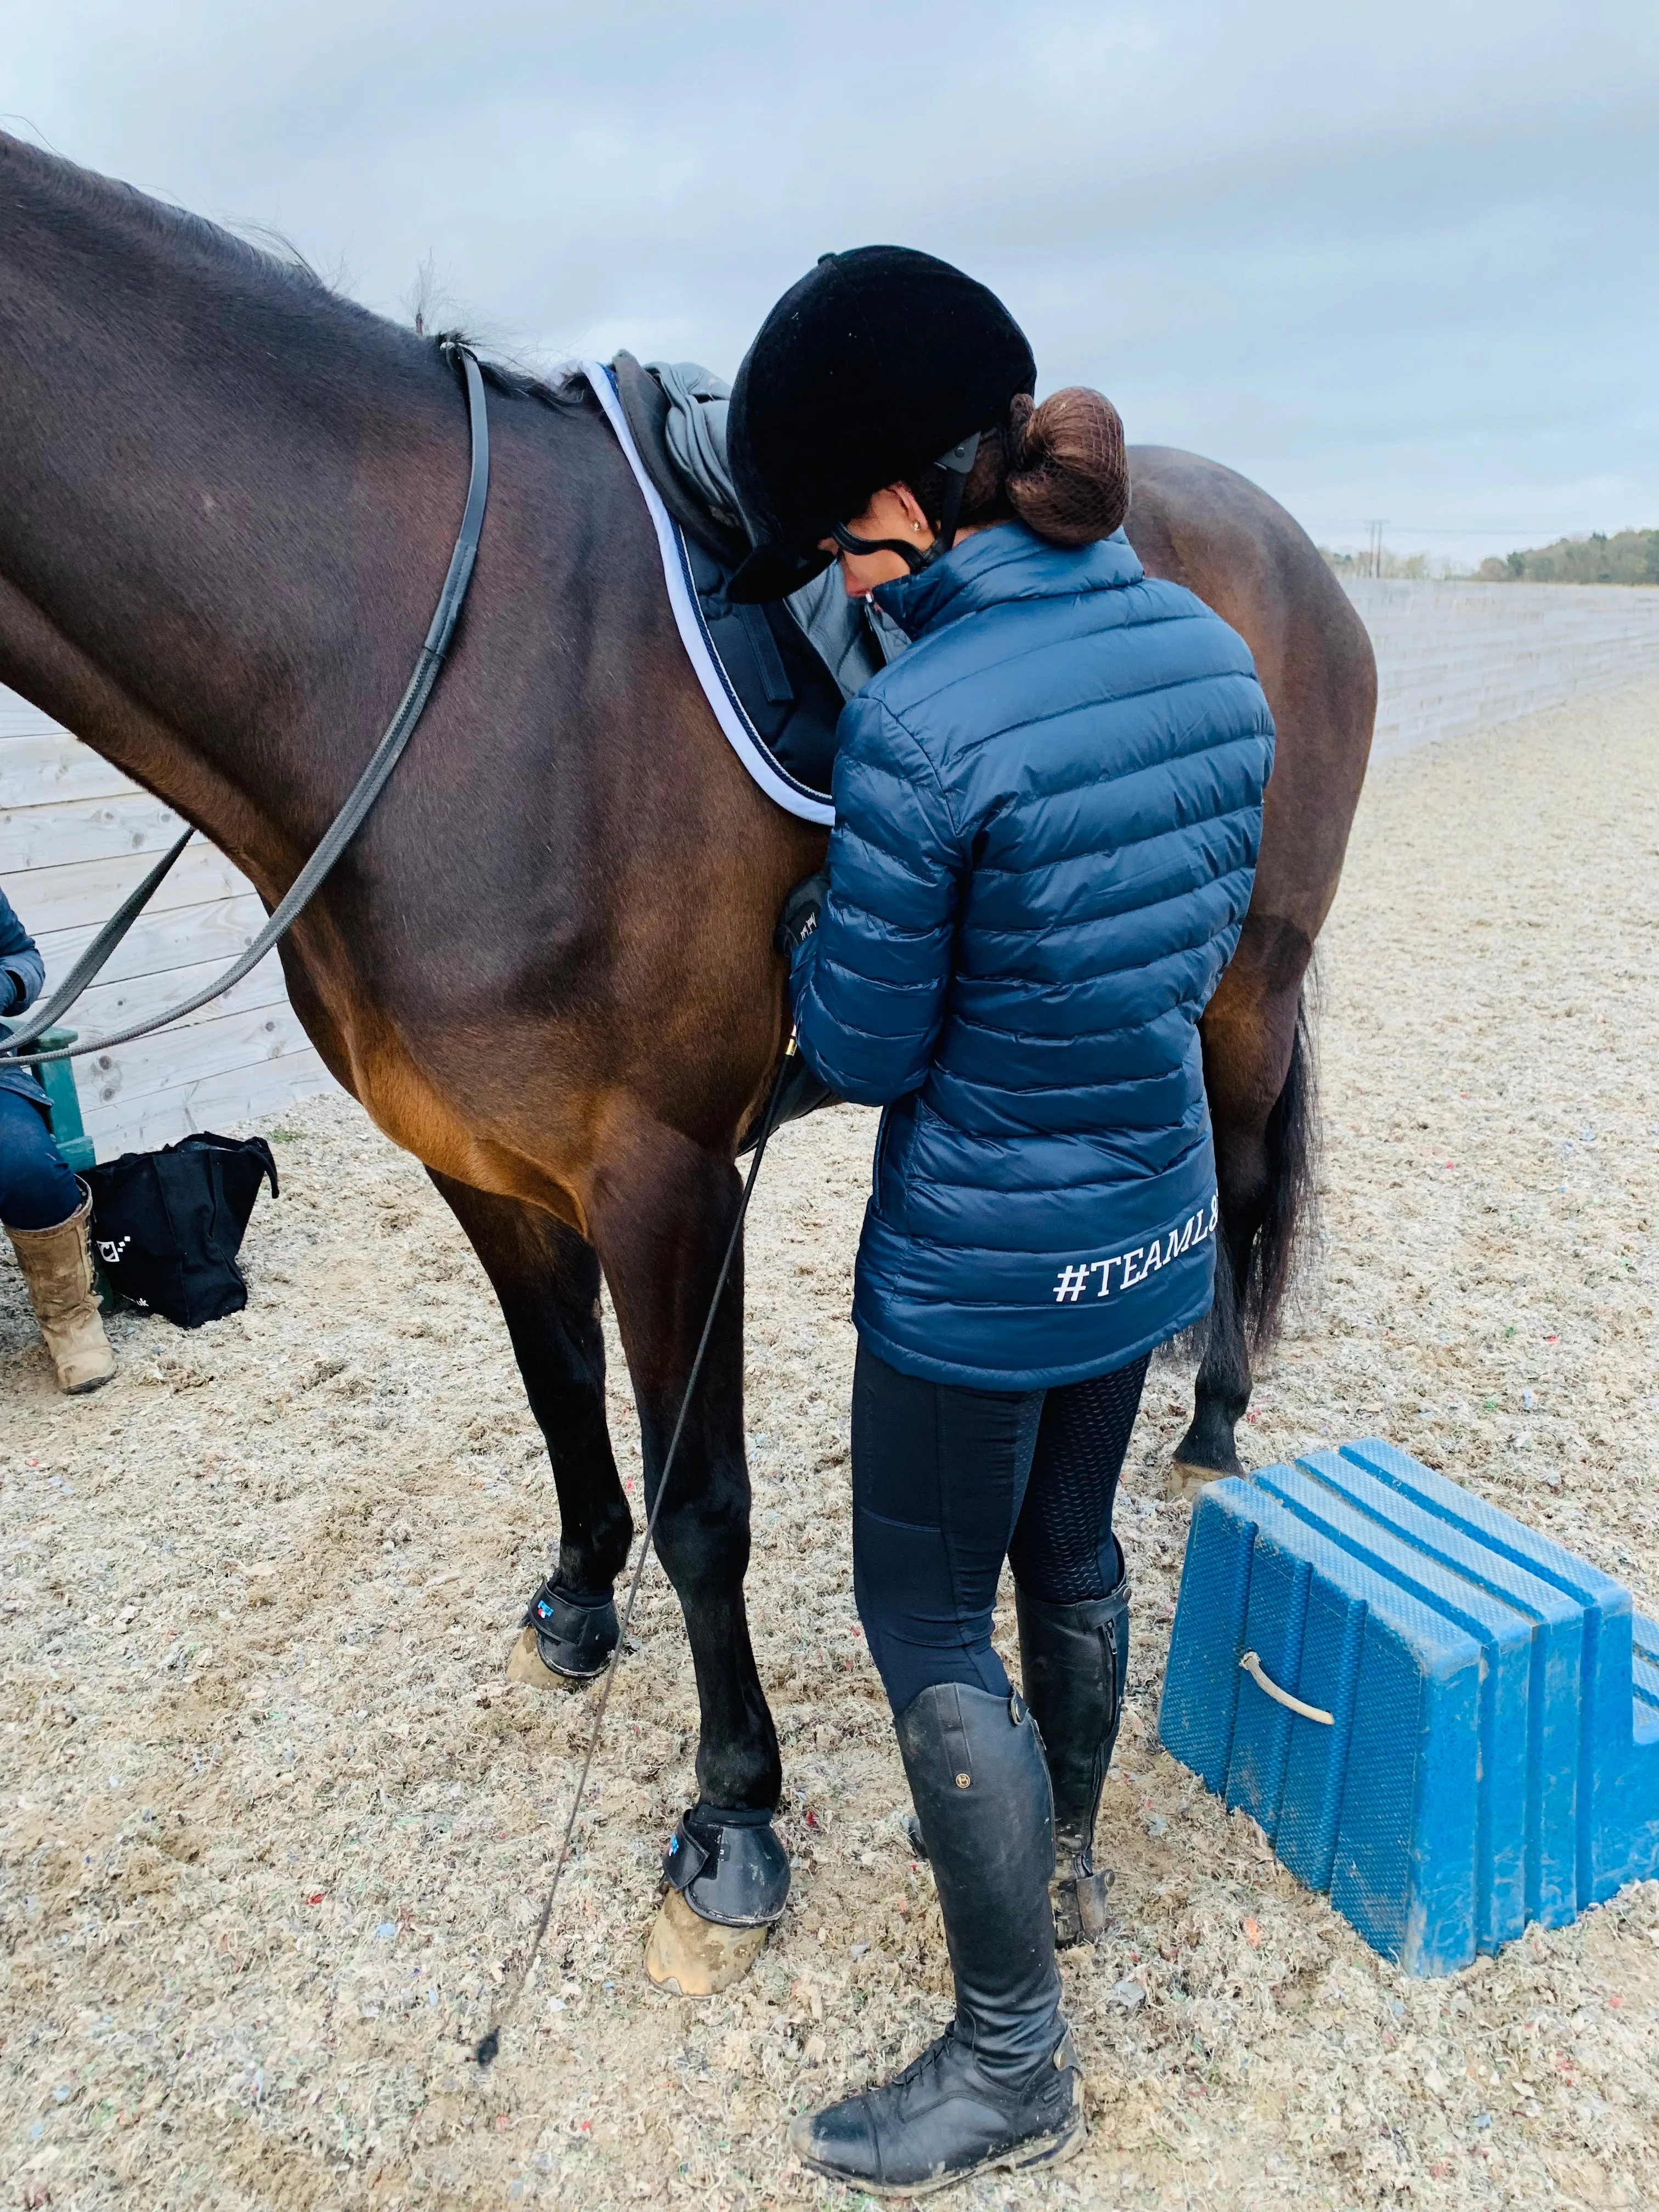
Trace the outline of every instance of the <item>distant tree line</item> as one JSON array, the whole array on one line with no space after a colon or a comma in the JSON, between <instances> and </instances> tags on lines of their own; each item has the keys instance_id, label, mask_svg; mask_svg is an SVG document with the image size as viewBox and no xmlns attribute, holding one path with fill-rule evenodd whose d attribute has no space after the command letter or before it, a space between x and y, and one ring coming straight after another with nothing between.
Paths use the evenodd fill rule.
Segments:
<instances>
[{"instance_id":1,"label":"distant tree line","mask_svg":"<svg viewBox=\"0 0 1659 2212\"><path fill-rule=\"evenodd\" d=\"M1475 572L1478 580L1626 585L1659 585L1659 528L1561 538L1542 548L1513 551L1502 557L1487 557Z\"/></svg>"},{"instance_id":2,"label":"distant tree line","mask_svg":"<svg viewBox=\"0 0 1659 2212\"><path fill-rule=\"evenodd\" d=\"M1643 586L1659 586L1659 528L1563 538L1548 545L1486 558L1474 571L1453 561L1421 552L1403 556L1379 544L1358 552L1320 547L1323 558L1335 573L1345 577L1419 580Z\"/></svg>"},{"instance_id":3,"label":"distant tree line","mask_svg":"<svg viewBox=\"0 0 1659 2212\"><path fill-rule=\"evenodd\" d=\"M1318 550L1329 567L1340 576L1416 580L1455 579L1468 576L1469 570L1453 562L1422 551L1403 556L1385 546L1357 552L1322 547Z\"/></svg>"}]
</instances>

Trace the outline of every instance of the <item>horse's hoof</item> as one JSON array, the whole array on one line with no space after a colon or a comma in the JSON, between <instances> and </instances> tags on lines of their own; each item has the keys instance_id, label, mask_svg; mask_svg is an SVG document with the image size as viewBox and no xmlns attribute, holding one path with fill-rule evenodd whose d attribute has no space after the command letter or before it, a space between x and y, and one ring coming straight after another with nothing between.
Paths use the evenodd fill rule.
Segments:
<instances>
[{"instance_id":1,"label":"horse's hoof","mask_svg":"<svg viewBox=\"0 0 1659 2212\"><path fill-rule=\"evenodd\" d=\"M1085 1873L1075 1873L1051 1882L1050 1888L1057 1948L1099 1944L1111 1925L1107 1898L1115 1875L1109 1870L1091 1870Z\"/></svg>"},{"instance_id":2,"label":"horse's hoof","mask_svg":"<svg viewBox=\"0 0 1659 2212\"><path fill-rule=\"evenodd\" d=\"M578 1688L604 1672L603 1665L592 1674L567 1673L550 1668L543 1658L536 1631L526 1626L510 1650L505 1669L508 1679L544 1690L568 1690Z\"/></svg>"},{"instance_id":3,"label":"horse's hoof","mask_svg":"<svg viewBox=\"0 0 1659 2212\"><path fill-rule=\"evenodd\" d=\"M645 1968L651 1981L660 1989L686 1997L707 1996L722 1992L747 1973L766 1943L768 1927L729 1927L702 1919L691 1908L679 1892L671 1889L665 1893L645 1951Z\"/></svg>"},{"instance_id":4,"label":"horse's hoof","mask_svg":"<svg viewBox=\"0 0 1659 2212\"><path fill-rule=\"evenodd\" d=\"M1164 1481L1165 1497L1173 1501L1192 1503L1209 1483L1223 1479L1217 1469L1202 1468L1175 1458L1166 1466Z\"/></svg>"}]
</instances>

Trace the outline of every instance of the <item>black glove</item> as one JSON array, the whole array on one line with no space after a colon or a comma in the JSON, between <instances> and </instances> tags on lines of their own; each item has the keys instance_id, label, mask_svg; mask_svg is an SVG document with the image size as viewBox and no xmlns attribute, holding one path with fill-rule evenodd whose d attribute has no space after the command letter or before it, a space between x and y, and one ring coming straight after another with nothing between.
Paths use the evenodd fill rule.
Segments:
<instances>
[{"instance_id":1,"label":"black glove","mask_svg":"<svg viewBox=\"0 0 1659 2212\"><path fill-rule=\"evenodd\" d=\"M787 895L775 934L775 946L780 951L793 955L815 932L830 889L828 870L819 872L796 884Z\"/></svg>"},{"instance_id":2,"label":"black glove","mask_svg":"<svg viewBox=\"0 0 1659 2212\"><path fill-rule=\"evenodd\" d=\"M0 1016L23 1010L27 1000L27 987L24 978L13 969L0 965Z\"/></svg>"}]
</instances>

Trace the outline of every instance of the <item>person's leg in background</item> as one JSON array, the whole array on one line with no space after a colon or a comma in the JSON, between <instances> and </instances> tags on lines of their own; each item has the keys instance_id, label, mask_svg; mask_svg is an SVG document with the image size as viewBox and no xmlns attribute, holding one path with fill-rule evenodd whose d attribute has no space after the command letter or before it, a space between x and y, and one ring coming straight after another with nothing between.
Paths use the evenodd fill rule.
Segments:
<instances>
[{"instance_id":1,"label":"person's leg in background","mask_svg":"<svg viewBox=\"0 0 1659 2212\"><path fill-rule=\"evenodd\" d=\"M57 1148L43 1110L22 1092L0 1089L0 1222L7 1227L34 1231L55 1228L79 1210L85 1194Z\"/></svg>"},{"instance_id":2,"label":"person's leg in background","mask_svg":"<svg viewBox=\"0 0 1659 2212\"><path fill-rule=\"evenodd\" d=\"M993 2167L1031 2167L1066 2155L1083 2136L1084 2123L1069 2033L1061 2017L1048 1885L1054 1863L1051 1794L1036 1731L990 1644L996 1585L1036 1437L1042 1393L982 1393L932 1383L897 1371L860 1346L853 1396L854 1590L869 1646L895 1711L896 1733L944 1918L957 2000L952 2027L892 2082L792 2123L790 2145L812 2169L866 2189L902 2191Z\"/></svg>"},{"instance_id":3,"label":"person's leg in background","mask_svg":"<svg viewBox=\"0 0 1659 2212\"><path fill-rule=\"evenodd\" d=\"M1109 1873L1095 1869L1091 1850L1096 1816L1121 1720L1129 1647L1128 1583L1111 1523L1117 1486L1151 1357L1146 1354L1123 1369L1048 1392L1029 1479L1008 1554L1015 1581L1024 1691L1042 1735L1054 1792L1057 1871L1053 1890L1056 1938L1060 1943L1097 1942L1105 1930Z\"/></svg>"},{"instance_id":4,"label":"person's leg in background","mask_svg":"<svg viewBox=\"0 0 1659 2212\"><path fill-rule=\"evenodd\" d=\"M75 1395L95 1389L113 1376L114 1358L94 1294L88 1236L90 1200L57 1148L43 1111L31 1098L19 1091L0 1089L0 1218L15 1252L60 1389Z\"/></svg>"}]
</instances>

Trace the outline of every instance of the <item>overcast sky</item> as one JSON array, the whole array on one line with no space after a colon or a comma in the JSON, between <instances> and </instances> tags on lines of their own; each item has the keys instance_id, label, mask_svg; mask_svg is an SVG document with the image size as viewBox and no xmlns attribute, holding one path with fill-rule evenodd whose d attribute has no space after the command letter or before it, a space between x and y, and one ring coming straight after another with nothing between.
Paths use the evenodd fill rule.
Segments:
<instances>
[{"instance_id":1,"label":"overcast sky","mask_svg":"<svg viewBox=\"0 0 1659 2212\"><path fill-rule=\"evenodd\" d=\"M1468 558L1573 531L1659 524L1659 5L1653 0L853 0L806 9L787 0L598 0L586 9L544 0L0 0L0 110L8 128L224 222L276 227L327 276L385 312L405 316L423 263L438 271L447 314L536 359L612 349L702 361L729 374L771 301L825 249L891 240L943 253L993 284L1031 335L1043 385L1091 381L1118 402L1133 439L1183 445L1219 458L1262 482L1325 543L1358 543L1376 515L1393 547Z\"/></svg>"}]
</instances>

